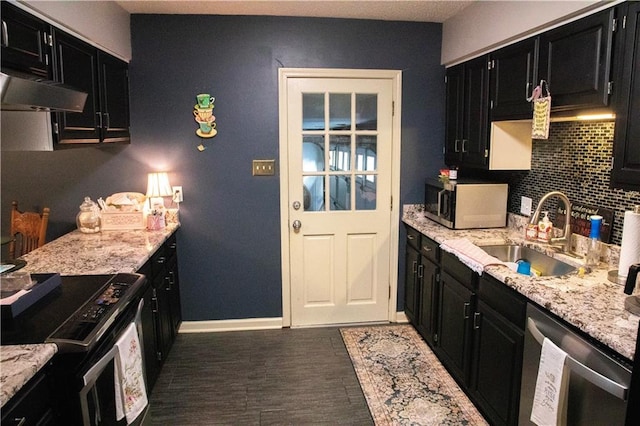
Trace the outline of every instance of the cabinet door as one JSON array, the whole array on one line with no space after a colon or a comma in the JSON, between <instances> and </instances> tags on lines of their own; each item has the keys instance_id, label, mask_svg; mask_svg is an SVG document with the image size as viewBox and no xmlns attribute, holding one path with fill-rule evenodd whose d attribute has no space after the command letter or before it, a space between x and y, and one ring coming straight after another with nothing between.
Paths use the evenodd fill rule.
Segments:
<instances>
[{"instance_id":1,"label":"cabinet door","mask_svg":"<svg viewBox=\"0 0 640 426\"><path fill-rule=\"evenodd\" d=\"M490 77L490 121L532 117L532 104L527 100L536 84L537 76L538 38L532 38L498 50L490 54L490 62L491 66Z\"/></svg>"},{"instance_id":2,"label":"cabinet door","mask_svg":"<svg viewBox=\"0 0 640 426\"><path fill-rule=\"evenodd\" d=\"M171 320L174 337L177 333L182 319L180 289L180 282L178 268L177 245L175 234L165 243L166 247L166 250L169 260L167 268L170 299L171 311Z\"/></svg>"},{"instance_id":3,"label":"cabinet door","mask_svg":"<svg viewBox=\"0 0 640 426\"><path fill-rule=\"evenodd\" d=\"M62 112L56 113L57 129L57 144L99 143L101 134L101 124L98 73L97 49L65 33L56 30L54 34L57 63L56 68L56 79L62 83L69 85L87 93L88 95L83 112L79 113L74 112L70 113Z\"/></svg>"},{"instance_id":4,"label":"cabinet door","mask_svg":"<svg viewBox=\"0 0 640 426\"><path fill-rule=\"evenodd\" d=\"M101 138L103 142L128 142L130 139L129 124L129 88L128 67L127 63L100 51L98 55L100 86L100 92L101 106L100 111L102 115L102 133Z\"/></svg>"},{"instance_id":5,"label":"cabinet door","mask_svg":"<svg viewBox=\"0 0 640 426\"><path fill-rule=\"evenodd\" d=\"M143 347L144 351L146 381L147 389L151 393L160 371L160 361L158 355L158 334L156 326L157 318L157 307L155 294L155 290L151 284L143 295L144 304L142 312Z\"/></svg>"},{"instance_id":6,"label":"cabinet door","mask_svg":"<svg viewBox=\"0 0 640 426\"><path fill-rule=\"evenodd\" d=\"M518 410L524 338L524 332L505 319L486 305L483 301L479 300L473 320L473 346L471 391L493 425L517 425L518 417Z\"/></svg>"},{"instance_id":7,"label":"cabinet door","mask_svg":"<svg viewBox=\"0 0 640 426\"><path fill-rule=\"evenodd\" d=\"M442 361L452 375L464 384L468 382L469 361L471 337L471 318L475 296L473 292L457 281L443 270L440 283L439 321L438 344L436 350Z\"/></svg>"},{"instance_id":8,"label":"cabinet door","mask_svg":"<svg viewBox=\"0 0 640 426\"><path fill-rule=\"evenodd\" d=\"M419 253L415 248L408 244L407 243L406 250L405 275L405 302L404 311L410 322L415 325L416 323L417 292L418 284L418 268L420 265L420 257Z\"/></svg>"},{"instance_id":9,"label":"cabinet door","mask_svg":"<svg viewBox=\"0 0 640 426\"><path fill-rule=\"evenodd\" d=\"M462 166L484 168L488 165L488 96L489 72L487 66L487 58L484 56L465 63L464 82L464 94L463 137L461 146L462 154Z\"/></svg>"},{"instance_id":10,"label":"cabinet door","mask_svg":"<svg viewBox=\"0 0 640 426\"><path fill-rule=\"evenodd\" d=\"M418 322L417 329L425 340L433 346L435 342L435 338L437 319L437 293L439 273L439 267L422 255L420 265L422 278L420 279L421 287L419 294L418 309Z\"/></svg>"},{"instance_id":11,"label":"cabinet door","mask_svg":"<svg viewBox=\"0 0 640 426\"><path fill-rule=\"evenodd\" d=\"M447 69L446 74L446 81L445 88L446 92L445 107L446 119L445 136L445 164L452 166L459 165L462 157L462 136L463 127L462 123L463 115L464 65L458 65Z\"/></svg>"},{"instance_id":12,"label":"cabinet door","mask_svg":"<svg viewBox=\"0 0 640 426\"><path fill-rule=\"evenodd\" d=\"M619 67L617 96L615 134L614 139L614 164L611 178L613 187L631 190L640 190L640 121L636 118L640 117L640 2L629 2L626 14L626 26L620 30L624 32L622 48L617 50L616 63Z\"/></svg>"},{"instance_id":13,"label":"cabinet door","mask_svg":"<svg viewBox=\"0 0 640 426\"><path fill-rule=\"evenodd\" d=\"M14 69L48 79L52 79L53 75L50 60L50 42L51 28L49 24L12 5L8 2L2 1L1 7L2 23L2 36L1 40L2 52L2 66Z\"/></svg>"},{"instance_id":14,"label":"cabinet door","mask_svg":"<svg viewBox=\"0 0 640 426\"><path fill-rule=\"evenodd\" d=\"M552 110L562 110L607 107L609 103L608 87L610 79L612 52L612 33L614 10L610 9L587 17L544 33L540 35L539 76L549 83L552 100Z\"/></svg>"}]
</instances>

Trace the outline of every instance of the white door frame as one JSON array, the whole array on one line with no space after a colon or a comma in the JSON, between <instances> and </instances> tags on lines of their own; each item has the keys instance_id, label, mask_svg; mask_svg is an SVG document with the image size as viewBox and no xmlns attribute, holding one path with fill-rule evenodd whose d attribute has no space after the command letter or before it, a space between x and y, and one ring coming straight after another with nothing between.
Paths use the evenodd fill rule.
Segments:
<instances>
[{"instance_id":1,"label":"white door frame","mask_svg":"<svg viewBox=\"0 0 640 426\"><path fill-rule=\"evenodd\" d=\"M388 79L393 81L393 100L394 104L392 122L392 180L391 185L392 205L390 229L389 280L390 293L388 309L388 317L390 322L396 322L397 308L399 224L401 207L399 203L400 195L401 135L401 112L402 72L398 70L372 70L340 69L280 68L278 73L279 81L279 135L280 191L281 243L282 297L282 327L291 327L291 288L289 230L289 220L288 213L290 204L288 186L289 177L288 162L288 149L287 78L347 78Z\"/></svg>"}]
</instances>

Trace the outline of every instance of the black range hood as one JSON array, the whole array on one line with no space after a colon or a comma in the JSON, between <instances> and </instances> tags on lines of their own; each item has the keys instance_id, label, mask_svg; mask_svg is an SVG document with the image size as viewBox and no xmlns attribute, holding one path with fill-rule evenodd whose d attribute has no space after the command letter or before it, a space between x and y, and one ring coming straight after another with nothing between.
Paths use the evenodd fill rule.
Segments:
<instances>
[{"instance_id":1,"label":"black range hood","mask_svg":"<svg viewBox=\"0 0 640 426\"><path fill-rule=\"evenodd\" d=\"M6 69L2 69L0 73L0 86L1 110L10 111L53 111L82 112L88 95L85 93L56 82L45 80L29 75Z\"/></svg>"}]
</instances>

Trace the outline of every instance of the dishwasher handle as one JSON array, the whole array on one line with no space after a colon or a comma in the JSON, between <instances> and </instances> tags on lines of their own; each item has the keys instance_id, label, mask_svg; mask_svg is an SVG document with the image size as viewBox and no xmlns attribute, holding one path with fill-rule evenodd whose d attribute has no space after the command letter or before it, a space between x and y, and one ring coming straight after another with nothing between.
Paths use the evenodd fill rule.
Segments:
<instances>
[{"instance_id":1,"label":"dishwasher handle","mask_svg":"<svg viewBox=\"0 0 640 426\"><path fill-rule=\"evenodd\" d=\"M565 360L565 365L574 372L596 386L618 398L625 401L627 400L629 388L616 382L579 362L570 355L568 353ZM537 342L542 345L546 337L538 328L535 321L530 316L527 320L527 328Z\"/></svg>"}]
</instances>

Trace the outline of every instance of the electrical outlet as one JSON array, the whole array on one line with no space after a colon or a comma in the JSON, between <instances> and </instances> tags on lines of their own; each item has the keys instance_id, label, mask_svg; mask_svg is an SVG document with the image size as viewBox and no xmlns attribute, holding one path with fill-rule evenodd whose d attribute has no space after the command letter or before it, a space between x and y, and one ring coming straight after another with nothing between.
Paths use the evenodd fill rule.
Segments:
<instances>
[{"instance_id":1,"label":"electrical outlet","mask_svg":"<svg viewBox=\"0 0 640 426\"><path fill-rule=\"evenodd\" d=\"M532 211L532 199L528 197L522 196L521 199L521 206L520 210L521 214L525 215L530 216Z\"/></svg>"},{"instance_id":2,"label":"electrical outlet","mask_svg":"<svg viewBox=\"0 0 640 426\"><path fill-rule=\"evenodd\" d=\"M172 187L173 193L173 201L177 203L183 202L183 193L182 186L174 186Z\"/></svg>"},{"instance_id":3,"label":"electrical outlet","mask_svg":"<svg viewBox=\"0 0 640 426\"><path fill-rule=\"evenodd\" d=\"M253 176L271 176L275 175L275 160L253 160L252 165L253 172Z\"/></svg>"}]
</instances>

